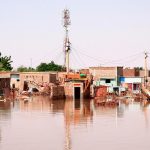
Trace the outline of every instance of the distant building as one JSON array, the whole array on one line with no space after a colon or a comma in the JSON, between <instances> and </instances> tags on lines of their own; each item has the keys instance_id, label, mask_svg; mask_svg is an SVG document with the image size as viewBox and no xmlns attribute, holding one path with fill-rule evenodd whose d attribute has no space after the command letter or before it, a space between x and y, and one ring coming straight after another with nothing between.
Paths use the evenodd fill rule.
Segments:
<instances>
[{"instance_id":1,"label":"distant building","mask_svg":"<svg viewBox=\"0 0 150 150\"><path fill-rule=\"evenodd\" d=\"M89 69L81 69L78 71L82 74L89 74Z\"/></svg>"},{"instance_id":2,"label":"distant building","mask_svg":"<svg viewBox=\"0 0 150 150\"><path fill-rule=\"evenodd\" d=\"M141 89L141 85L143 81L143 77L140 77L140 70L138 70L134 68L133 69L129 68L125 68L124 70L123 68L123 75L124 76L120 77L120 82L122 87L126 88L127 90L132 92L135 93L139 93Z\"/></svg>"},{"instance_id":3,"label":"distant building","mask_svg":"<svg viewBox=\"0 0 150 150\"><path fill-rule=\"evenodd\" d=\"M145 70L140 70L139 72L139 76L143 78L145 77ZM149 79L150 75L150 70L148 70L147 72L147 76Z\"/></svg>"},{"instance_id":4,"label":"distant building","mask_svg":"<svg viewBox=\"0 0 150 150\"><path fill-rule=\"evenodd\" d=\"M129 91L133 92L134 93L139 93L141 89L141 85L143 80L143 78L139 77L120 77L121 86L125 88Z\"/></svg>"},{"instance_id":5,"label":"distant building","mask_svg":"<svg viewBox=\"0 0 150 150\"><path fill-rule=\"evenodd\" d=\"M109 92L119 91L120 80L119 80L120 78L123 74L123 67L90 67L89 70L90 74L94 75L93 76L93 81L94 79L93 84L96 86L101 86L99 85L108 86L109 88Z\"/></svg>"},{"instance_id":6,"label":"distant building","mask_svg":"<svg viewBox=\"0 0 150 150\"><path fill-rule=\"evenodd\" d=\"M140 73L140 70L138 70L134 68L133 69L129 68L124 68L123 71L123 76L126 77L139 77Z\"/></svg>"}]
</instances>

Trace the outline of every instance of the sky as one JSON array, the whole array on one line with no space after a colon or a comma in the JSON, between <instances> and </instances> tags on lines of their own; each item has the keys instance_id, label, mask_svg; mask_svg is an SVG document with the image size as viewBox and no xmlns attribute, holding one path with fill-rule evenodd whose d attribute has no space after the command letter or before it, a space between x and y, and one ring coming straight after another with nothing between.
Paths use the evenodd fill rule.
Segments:
<instances>
[{"instance_id":1,"label":"sky","mask_svg":"<svg viewBox=\"0 0 150 150\"><path fill-rule=\"evenodd\" d=\"M35 67L42 62L48 63L52 60L59 65L64 63L63 45L65 34L62 23L63 9L70 9L71 25L69 28L69 35L71 44L70 63L71 68L82 68L94 66L123 66L127 67L140 66L144 66L144 51L150 52L150 0L74 0L0 0L0 51L4 55L12 56L13 63L13 67L16 68L22 65L29 67L30 66ZM148 66L149 64L149 58L148 60Z\"/></svg>"}]
</instances>

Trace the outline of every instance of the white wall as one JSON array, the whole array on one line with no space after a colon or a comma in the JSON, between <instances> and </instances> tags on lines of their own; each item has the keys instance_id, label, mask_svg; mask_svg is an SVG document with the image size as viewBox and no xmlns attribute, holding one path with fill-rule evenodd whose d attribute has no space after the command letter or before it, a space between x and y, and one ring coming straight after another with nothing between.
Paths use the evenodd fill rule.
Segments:
<instances>
[{"instance_id":1,"label":"white wall","mask_svg":"<svg viewBox=\"0 0 150 150\"><path fill-rule=\"evenodd\" d=\"M142 83L142 78L124 78L124 81L121 83Z\"/></svg>"}]
</instances>

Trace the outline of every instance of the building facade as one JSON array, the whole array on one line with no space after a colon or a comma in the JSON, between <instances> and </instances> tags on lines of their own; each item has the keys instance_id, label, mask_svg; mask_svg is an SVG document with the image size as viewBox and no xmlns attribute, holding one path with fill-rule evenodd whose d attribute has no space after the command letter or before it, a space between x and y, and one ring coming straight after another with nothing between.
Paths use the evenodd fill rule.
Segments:
<instances>
[{"instance_id":1,"label":"building facade","mask_svg":"<svg viewBox=\"0 0 150 150\"><path fill-rule=\"evenodd\" d=\"M133 93L140 93L141 89L141 85L143 81L143 78L139 77L120 77L121 86L125 88L127 89L125 90L131 91Z\"/></svg>"},{"instance_id":2,"label":"building facade","mask_svg":"<svg viewBox=\"0 0 150 150\"><path fill-rule=\"evenodd\" d=\"M0 72L0 94L8 95L10 91L10 72Z\"/></svg>"},{"instance_id":3,"label":"building facade","mask_svg":"<svg viewBox=\"0 0 150 150\"><path fill-rule=\"evenodd\" d=\"M89 70L90 74L94 75L93 76L93 82L94 86L99 86L103 85L104 86L108 86L109 88L108 87L108 92L120 91L119 90L120 81L119 79L121 75L122 77L123 71L123 67L90 67Z\"/></svg>"},{"instance_id":4,"label":"building facade","mask_svg":"<svg viewBox=\"0 0 150 150\"><path fill-rule=\"evenodd\" d=\"M56 83L57 77L57 72L24 72L20 73L20 85L19 89L22 91L27 91L30 87L28 86L31 86L31 84L36 88L38 88L40 86L45 86L50 83ZM30 85L29 84L30 82Z\"/></svg>"},{"instance_id":5,"label":"building facade","mask_svg":"<svg viewBox=\"0 0 150 150\"><path fill-rule=\"evenodd\" d=\"M140 70L138 70L134 68L130 69L132 68L126 68L124 69L123 70L123 75L124 76L120 77L120 82L122 87L123 87L127 90L133 93L139 93L141 90L141 84L143 83L143 79L145 78L141 77L140 76Z\"/></svg>"}]
</instances>

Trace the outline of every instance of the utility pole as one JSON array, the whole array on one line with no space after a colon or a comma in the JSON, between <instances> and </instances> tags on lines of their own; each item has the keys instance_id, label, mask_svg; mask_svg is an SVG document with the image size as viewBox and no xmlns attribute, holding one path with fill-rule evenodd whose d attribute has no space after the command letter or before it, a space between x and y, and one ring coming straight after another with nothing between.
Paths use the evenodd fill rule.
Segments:
<instances>
[{"instance_id":1,"label":"utility pole","mask_svg":"<svg viewBox=\"0 0 150 150\"><path fill-rule=\"evenodd\" d=\"M63 12L63 26L65 30L65 34L64 47L64 65L66 68L67 75L69 72L69 60L70 46L71 42L70 44L68 33L68 29L69 25L71 25L70 17L70 13L68 9L65 9Z\"/></svg>"},{"instance_id":2,"label":"utility pole","mask_svg":"<svg viewBox=\"0 0 150 150\"><path fill-rule=\"evenodd\" d=\"M145 68L144 79L144 85L147 89L147 81L148 83L147 76L147 61L148 55L146 51L144 53L145 58L144 56L145 61L144 64L145 64Z\"/></svg>"}]
</instances>

